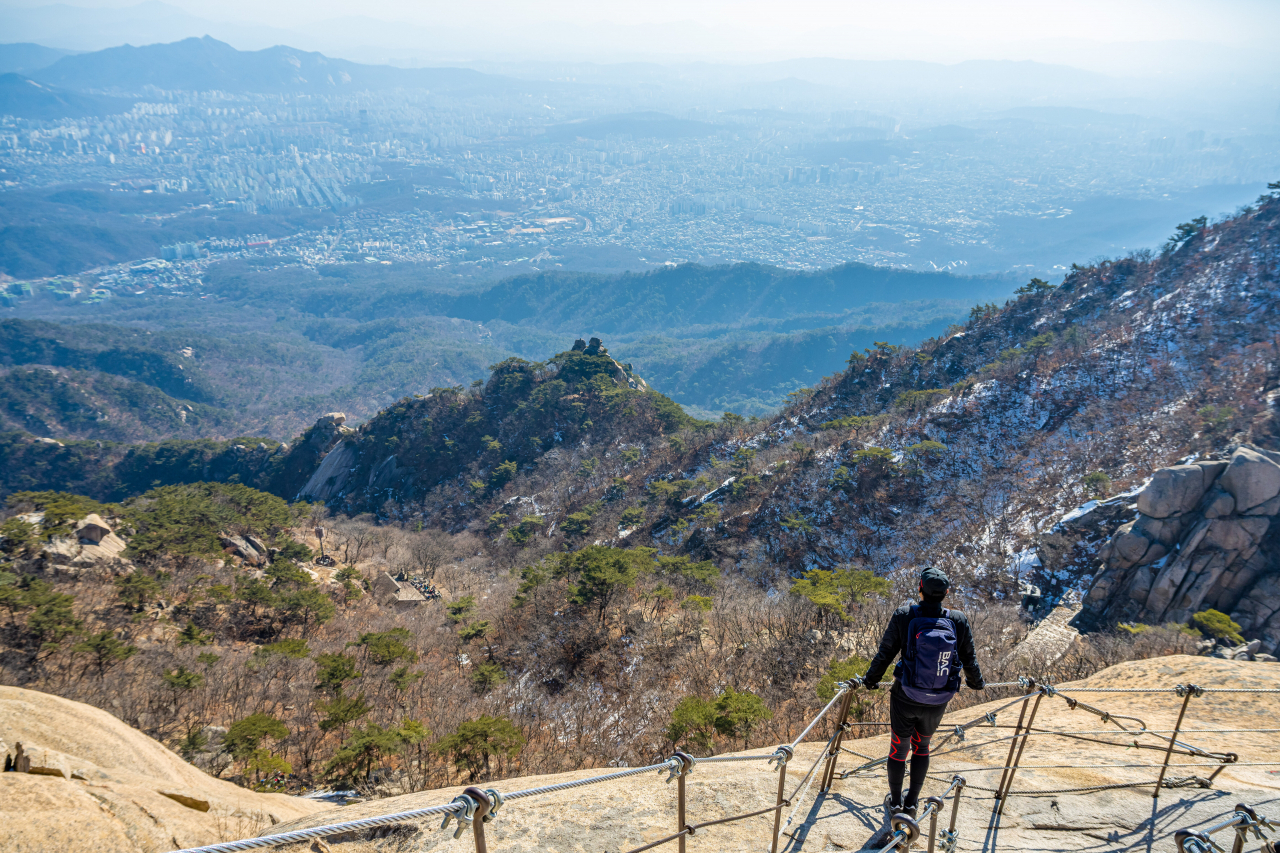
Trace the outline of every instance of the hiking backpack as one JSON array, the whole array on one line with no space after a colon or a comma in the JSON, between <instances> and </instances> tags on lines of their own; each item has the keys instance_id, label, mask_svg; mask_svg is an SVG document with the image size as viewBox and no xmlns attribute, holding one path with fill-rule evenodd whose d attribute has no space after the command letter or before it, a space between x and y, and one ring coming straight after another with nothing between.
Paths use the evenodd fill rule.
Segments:
<instances>
[{"instance_id":1,"label":"hiking backpack","mask_svg":"<svg viewBox=\"0 0 1280 853\"><path fill-rule=\"evenodd\" d=\"M913 605L909 613L908 633L901 660L894 672L902 687L904 695L911 701L928 705L946 704L959 689L961 667L957 656L957 634L955 622L949 617L949 610L943 609L941 616L920 616L918 606Z\"/></svg>"}]
</instances>

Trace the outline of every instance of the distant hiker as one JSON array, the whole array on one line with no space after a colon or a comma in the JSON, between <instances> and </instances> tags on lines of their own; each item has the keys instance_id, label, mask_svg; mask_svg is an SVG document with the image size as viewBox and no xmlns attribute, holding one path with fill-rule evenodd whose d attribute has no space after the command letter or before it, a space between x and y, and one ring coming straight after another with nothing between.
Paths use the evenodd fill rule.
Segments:
<instances>
[{"instance_id":1,"label":"distant hiker","mask_svg":"<svg viewBox=\"0 0 1280 853\"><path fill-rule=\"evenodd\" d=\"M864 676L864 687L875 690L895 656L902 655L894 671L894 682L890 692L891 747L887 765L889 792L887 803L891 814L904 813L914 818L929 764L929 745L950 700L959 689L961 668L969 689L982 690L985 685L977 660L970 626L964 613L941 607L950 585L947 575L939 568L927 567L921 573L919 587L921 601L917 604L904 604L896 609L885 631L877 653ZM909 748L911 752L910 786L904 800L902 791Z\"/></svg>"}]
</instances>

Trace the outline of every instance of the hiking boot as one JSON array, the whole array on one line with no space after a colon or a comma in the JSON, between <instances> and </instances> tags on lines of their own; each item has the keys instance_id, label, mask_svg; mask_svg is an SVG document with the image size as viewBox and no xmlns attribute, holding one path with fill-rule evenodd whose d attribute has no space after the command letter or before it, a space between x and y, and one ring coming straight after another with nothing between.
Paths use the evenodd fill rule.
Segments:
<instances>
[{"instance_id":1,"label":"hiking boot","mask_svg":"<svg viewBox=\"0 0 1280 853\"><path fill-rule=\"evenodd\" d=\"M902 806L896 813L901 814L905 814L913 820L916 820L918 812L918 805Z\"/></svg>"},{"instance_id":2,"label":"hiking boot","mask_svg":"<svg viewBox=\"0 0 1280 853\"><path fill-rule=\"evenodd\" d=\"M891 817L895 814L902 812L903 807L901 803L894 803L892 800L892 794L886 794L884 801L884 807L886 814L886 818Z\"/></svg>"}]
</instances>

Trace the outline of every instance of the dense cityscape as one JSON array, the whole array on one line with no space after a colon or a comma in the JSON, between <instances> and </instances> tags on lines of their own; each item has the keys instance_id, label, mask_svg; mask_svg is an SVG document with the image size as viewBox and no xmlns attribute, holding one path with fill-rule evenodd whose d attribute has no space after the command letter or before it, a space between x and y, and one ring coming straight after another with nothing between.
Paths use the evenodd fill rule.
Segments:
<instances>
[{"instance_id":1,"label":"dense cityscape","mask_svg":"<svg viewBox=\"0 0 1280 853\"><path fill-rule=\"evenodd\" d=\"M136 293L154 286L194 292L207 262L249 254L310 266L344 262L458 264L554 268L566 248L619 257L628 266L746 259L805 270L845 262L982 273L1023 267L1040 274L1061 274L1065 264L1043 249L1018 250L1025 233L1072 232L1071 218L1081 202L1117 197L1151 204L1208 186L1253 184L1276 167L1275 134L1219 135L1157 119L1076 109L1025 108L985 115L960 124L910 126L894 116L864 111L686 110L679 116L644 111L601 115L593 99L563 88L556 108L524 93L470 99L412 91L327 96L241 95L152 90L128 112L104 117L45 121L5 118L0 133L0 161L7 189L81 183L132 193L188 193L210 209L256 214L302 208L332 211L337 223L282 239L211 240L94 271L99 280L84 283L84 294ZM9 286L6 299L19 298L22 288Z\"/></svg>"}]
</instances>

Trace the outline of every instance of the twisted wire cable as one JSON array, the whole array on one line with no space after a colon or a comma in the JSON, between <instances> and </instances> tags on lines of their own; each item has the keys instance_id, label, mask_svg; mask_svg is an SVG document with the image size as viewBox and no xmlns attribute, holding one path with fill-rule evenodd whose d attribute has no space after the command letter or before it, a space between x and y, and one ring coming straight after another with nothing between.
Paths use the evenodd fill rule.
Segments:
<instances>
[{"instance_id":1,"label":"twisted wire cable","mask_svg":"<svg viewBox=\"0 0 1280 853\"><path fill-rule=\"evenodd\" d=\"M660 763L637 768L633 768L600 776L532 788L505 794L503 796L506 801L582 787L662 770L671 769L679 764L679 760L673 758Z\"/></svg>"},{"instance_id":2,"label":"twisted wire cable","mask_svg":"<svg viewBox=\"0 0 1280 853\"><path fill-rule=\"evenodd\" d=\"M231 853L304 841L348 832L375 828L433 815L450 814L460 811L464 808L460 802L350 821L254 838L244 839L176 851L173 853Z\"/></svg>"}]
</instances>

